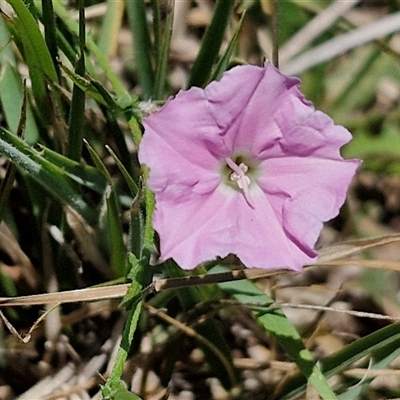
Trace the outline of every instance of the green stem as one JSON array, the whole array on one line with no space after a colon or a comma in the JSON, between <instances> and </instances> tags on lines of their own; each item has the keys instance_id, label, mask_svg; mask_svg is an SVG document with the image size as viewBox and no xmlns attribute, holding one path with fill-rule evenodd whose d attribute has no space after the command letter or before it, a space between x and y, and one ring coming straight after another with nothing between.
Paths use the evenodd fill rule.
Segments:
<instances>
[{"instance_id":1,"label":"green stem","mask_svg":"<svg viewBox=\"0 0 400 400\"><path fill-rule=\"evenodd\" d=\"M122 393L121 388L122 387L121 379L128 356L131 345L137 326L142 307L142 300L140 300L130 309L124 329L121 342L112 371L106 383L102 388L102 400L116 400L124 398L125 399L138 399L138 397L126 391L124 388Z\"/></svg>"},{"instance_id":2,"label":"green stem","mask_svg":"<svg viewBox=\"0 0 400 400\"><path fill-rule=\"evenodd\" d=\"M115 363L109 379L110 383L119 381L122 375L129 351L137 325L141 310L142 306L142 301L139 301L136 306L129 311L128 317L125 326L120 346L117 354Z\"/></svg>"},{"instance_id":3,"label":"green stem","mask_svg":"<svg viewBox=\"0 0 400 400\"><path fill-rule=\"evenodd\" d=\"M143 248L149 250L153 247L154 241L154 230L152 222L155 205L155 200L154 195L149 189L146 184L145 191L145 201L146 215L144 231L144 235ZM148 176L148 172L147 167L144 172L145 180L147 183Z\"/></svg>"}]
</instances>

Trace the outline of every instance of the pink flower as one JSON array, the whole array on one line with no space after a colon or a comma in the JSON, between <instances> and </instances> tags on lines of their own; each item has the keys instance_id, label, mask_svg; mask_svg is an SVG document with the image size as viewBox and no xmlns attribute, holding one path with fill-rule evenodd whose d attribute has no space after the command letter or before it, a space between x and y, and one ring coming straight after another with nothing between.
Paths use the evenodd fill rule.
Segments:
<instances>
[{"instance_id":1,"label":"pink flower","mask_svg":"<svg viewBox=\"0 0 400 400\"><path fill-rule=\"evenodd\" d=\"M180 92L157 112L144 119L145 134L139 148L139 160L150 168L148 185L155 195L156 203L153 224L160 237L161 260L172 258L184 269L191 269L204 262L235 253L246 267L299 269L316 259L315 243L325 222L336 216L345 199L349 184L359 164L359 160L343 160L339 148L352 138L345 128L335 125L328 115L314 109L311 103L305 100L298 88L300 81L296 78L285 76L268 63L264 67L238 66L225 73L220 81L212 82L204 90L196 87Z\"/></svg>"}]
</instances>

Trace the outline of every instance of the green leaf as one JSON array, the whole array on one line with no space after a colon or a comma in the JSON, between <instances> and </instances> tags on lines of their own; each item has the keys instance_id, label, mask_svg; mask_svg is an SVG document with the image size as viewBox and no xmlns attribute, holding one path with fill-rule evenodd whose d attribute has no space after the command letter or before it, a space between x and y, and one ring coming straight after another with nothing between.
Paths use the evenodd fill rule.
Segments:
<instances>
[{"instance_id":1,"label":"green leaf","mask_svg":"<svg viewBox=\"0 0 400 400\"><path fill-rule=\"evenodd\" d=\"M388 368L389 364L395 360L400 354L400 349L398 340L392 340L387 343L379 346L374 350L371 351L370 356L372 362L365 367L371 369L376 370ZM362 379L362 382L359 380L354 381L354 386L342 394L338 396L338 400L352 400L359 397L359 396L368 385L372 382L373 378ZM346 380L346 388L350 387L349 386Z\"/></svg>"},{"instance_id":2,"label":"green leaf","mask_svg":"<svg viewBox=\"0 0 400 400\"><path fill-rule=\"evenodd\" d=\"M33 178L39 184L45 188L50 194L56 198L63 204L68 204L89 223L93 224L97 222L98 216L97 211L86 202L76 185L62 169L46 160L35 150L19 138L3 128L0 127L0 153L5 156Z\"/></svg>"},{"instance_id":3,"label":"green leaf","mask_svg":"<svg viewBox=\"0 0 400 400\"><path fill-rule=\"evenodd\" d=\"M235 2L235 0L218 0L215 6L213 18L205 33L199 53L192 68L188 84L189 87L194 86L204 87L208 82L210 78L213 65L217 57L229 23Z\"/></svg>"},{"instance_id":4,"label":"green leaf","mask_svg":"<svg viewBox=\"0 0 400 400\"><path fill-rule=\"evenodd\" d=\"M127 277L132 283L124 297L121 301L119 305L121 307L127 307L132 308L132 304L136 305L136 304L140 299L143 295L141 292L143 286L142 282L146 266L148 269L148 259L143 259L139 260L133 253L129 253L128 257L129 271Z\"/></svg>"},{"instance_id":5,"label":"green leaf","mask_svg":"<svg viewBox=\"0 0 400 400\"><path fill-rule=\"evenodd\" d=\"M223 55L220 59L214 72L211 80L219 80L224 72L228 69L229 63L232 55L236 46L239 35L245 16L245 12L244 11L237 25L234 33L232 37L226 50Z\"/></svg>"},{"instance_id":6,"label":"green leaf","mask_svg":"<svg viewBox=\"0 0 400 400\"><path fill-rule=\"evenodd\" d=\"M72 97L68 121L68 150L67 154L69 158L78 161L80 160L82 152L82 144L84 124L85 102L85 93L78 85L73 84ZM85 56L84 52L85 46L85 24L84 1L82 0L78 0L79 8L79 55L75 64L75 72L77 76L85 76Z\"/></svg>"},{"instance_id":7,"label":"green leaf","mask_svg":"<svg viewBox=\"0 0 400 400\"><path fill-rule=\"evenodd\" d=\"M393 360L392 356L394 350L399 351L400 335L400 323L395 323L379 330L348 345L340 351L329 357L322 362L322 367L327 377L329 377L343 370L353 363L368 355L372 355L379 368L381 369L380 362L387 357L390 357L390 361Z\"/></svg>"},{"instance_id":8,"label":"green leaf","mask_svg":"<svg viewBox=\"0 0 400 400\"><path fill-rule=\"evenodd\" d=\"M86 147L89 152L92 159L97 169L106 179L109 185L112 185L112 178L103 162L102 161L100 157L86 139L84 139L84 143Z\"/></svg>"},{"instance_id":9,"label":"green leaf","mask_svg":"<svg viewBox=\"0 0 400 400\"><path fill-rule=\"evenodd\" d=\"M48 105L47 84L50 82L58 82L58 77L53 62L44 39L40 31L37 23L34 17L28 10L22 0L7 0L14 10L18 17L13 21L14 27L14 34L18 36L19 40L23 47L22 51L25 60L28 66L31 80L33 93L36 101L38 110L42 113L42 117L47 120L46 112Z\"/></svg>"},{"instance_id":10,"label":"green leaf","mask_svg":"<svg viewBox=\"0 0 400 400\"><path fill-rule=\"evenodd\" d=\"M117 105L111 95L107 92L105 87L103 92L100 92L98 87L95 83L94 79L76 74L76 73L63 64L60 65L63 71L73 82L76 85L89 96L95 100L98 103L102 105L106 105L112 108L116 108ZM98 85L102 85L99 82Z\"/></svg>"},{"instance_id":11,"label":"green leaf","mask_svg":"<svg viewBox=\"0 0 400 400\"><path fill-rule=\"evenodd\" d=\"M87 49L103 70L106 76L107 81L111 84L116 94L116 101L122 109L124 109L132 106L133 98L124 87L120 79L116 74L107 59L99 48L89 34L86 34L86 45ZM57 1L53 3L55 12L72 34L78 37L79 33L79 27L77 22L73 18L69 10L65 9L62 1Z\"/></svg>"},{"instance_id":12,"label":"green leaf","mask_svg":"<svg viewBox=\"0 0 400 400\"><path fill-rule=\"evenodd\" d=\"M118 158L117 156L111 148L107 145L106 144L106 148L114 160L116 164L124 178L129 188L132 195L132 197L134 197L138 195L139 189L137 185L133 179L129 174L125 167Z\"/></svg>"},{"instance_id":13,"label":"green leaf","mask_svg":"<svg viewBox=\"0 0 400 400\"><path fill-rule=\"evenodd\" d=\"M111 254L110 265L114 278L117 278L125 276L127 271L127 250L124 243L121 213L117 195L115 189L109 185L106 190L107 218L107 226L111 247Z\"/></svg>"},{"instance_id":14,"label":"green leaf","mask_svg":"<svg viewBox=\"0 0 400 400\"><path fill-rule=\"evenodd\" d=\"M324 400L334 400L336 397L316 363L312 355L303 344L301 337L282 311L277 309L268 309L268 306L273 305L273 300L269 297L252 282L247 280L221 283L217 286L232 295L234 299L250 308L258 322L266 331L272 334L283 348L293 360L310 383ZM221 266L216 266L209 271L209 273L216 273L229 271L229 269ZM265 307L252 307L251 304L265 305Z\"/></svg>"},{"instance_id":15,"label":"green leaf","mask_svg":"<svg viewBox=\"0 0 400 400\"><path fill-rule=\"evenodd\" d=\"M91 166L81 164L80 162L72 160L61 154L38 144L40 150L39 154L46 160L62 169L64 173L76 182L101 194L104 192L107 182L103 175L98 170Z\"/></svg>"},{"instance_id":16,"label":"green leaf","mask_svg":"<svg viewBox=\"0 0 400 400\"><path fill-rule=\"evenodd\" d=\"M110 241L111 256L110 263L114 278L124 277L126 273L127 251L124 243L123 234L121 211L116 191L113 185L112 178L99 156L86 140L85 144L90 154L93 161L100 172L104 175L108 182L105 192L107 223L107 235Z\"/></svg>"},{"instance_id":17,"label":"green leaf","mask_svg":"<svg viewBox=\"0 0 400 400\"><path fill-rule=\"evenodd\" d=\"M56 27L53 8L53 4L52 0L42 0L43 18L42 23L43 21L44 29L45 41L54 66L56 70L58 77L59 75L59 71L57 62L58 56L57 36L56 31Z\"/></svg>"},{"instance_id":18,"label":"green leaf","mask_svg":"<svg viewBox=\"0 0 400 400\"><path fill-rule=\"evenodd\" d=\"M1 14L0 15L0 97L1 107L9 130L16 132L21 118L21 106L23 102L24 92L22 83L17 68L17 64L12 47L11 39ZM26 141L32 144L37 142L39 135L38 129L32 111L31 106L27 104L25 132L24 136Z\"/></svg>"},{"instance_id":19,"label":"green leaf","mask_svg":"<svg viewBox=\"0 0 400 400\"><path fill-rule=\"evenodd\" d=\"M399 345L400 341L400 324L396 323L381 329L348 345L338 352L328 357L320 362L321 368L326 378L329 378L336 374L342 372L351 365L366 356L370 355L375 361L378 368L383 368L399 354L400 349ZM296 376L285 384L280 393L282 399L288 399L299 394L306 389L306 384L302 376Z\"/></svg>"},{"instance_id":20,"label":"green leaf","mask_svg":"<svg viewBox=\"0 0 400 400\"><path fill-rule=\"evenodd\" d=\"M87 75L84 77L76 73L63 64L61 64L61 68L63 71L72 81L76 85L87 95L96 101L99 105L107 106L110 112L130 110L137 102L137 98L134 96L126 97L128 96L116 97L109 92L102 84L91 76Z\"/></svg>"},{"instance_id":21,"label":"green leaf","mask_svg":"<svg viewBox=\"0 0 400 400\"><path fill-rule=\"evenodd\" d=\"M144 229L144 216L141 207L141 200L143 192L141 188L139 192L134 199L131 205L130 211L129 232L129 249L136 257L141 258L146 251L143 247Z\"/></svg>"},{"instance_id":22,"label":"green leaf","mask_svg":"<svg viewBox=\"0 0 400 400\"><path fill-rule=\"evenodd\" d=\"M82 144L84 124L85 100L85 93L78 85L74 84L72 94L72 98L69 115L68 122L68 157L76 161L80 160L82 152ZM81 70L83 65L84 61L83 57L77 61L76 71Z\"/></svg>"},{"instance_id":23,"label":"green leaf","mask_svg":"<svg viewBox=\"0 0 400 400\"><path fill-rule=\"evenodd\" d=\"M102 387L102 400L142 400L140 397L128 391L120 379L112 383L112 385L108 384Z\"/></svg>"},{"instance_id":24,"label":"green leaf","mask_svg":"<svg viewBox=\"0 0 400 400\"><path fill-rule=\"evenodd\" d=\"M167 11L166 19L162 30L160 33L160 43L158 46L158 52L156 69L154 89L152 100L161 100L163 99L166 81L168 64L170 49L170 45L172 33L173 16L173 12L172 7ZM159 3L157 6L160 7Z\"/></svg>"},{"instance_id":25,"label":"green leaf","mask_svg":"<svg viewBox=\"0 0 400 400\"><path fill-rule=\"evenodd\" d=\"M141 85L143 97L148 100L153 94L154 80L154 73L152 65L152 56L153 46L150 39L150 34L147 21L145 4L143 0L126 1L127 14L133 37L133 46L139 79Z\"/></svg>"},{"instance_id":26,"label":"green leaf","mask_svg":"<svg viewBox=\"0 0 400 400\"><path fill-rule=\"evenodd\" d=\"M107 0L107 5L105 15L103 19L101 28L100 29L98 41L97 41L99 50L104 54L106 59L110 59L116 52L118 45L119 34L123 20L125 4L125 2L121 1Z\"/></svg>"}]
</instances>

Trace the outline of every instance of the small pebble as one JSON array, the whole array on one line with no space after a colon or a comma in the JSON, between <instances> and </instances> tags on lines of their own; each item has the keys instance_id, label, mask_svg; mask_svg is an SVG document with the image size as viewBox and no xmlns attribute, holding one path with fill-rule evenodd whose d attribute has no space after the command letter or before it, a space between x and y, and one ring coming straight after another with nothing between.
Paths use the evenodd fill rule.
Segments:
<instances>
[{"instance_id":1,"label":"small pebble","mask_svg":"<svg viewBox=\"0 0 400 400\"><path fill-rule=\"evenodd\" d=\"M185 390L180 392L177 398L177 400L195 400L195 397L192 391L189 391Z\"/></svg>"},{"instance_id":2,"label":"small pebble","mask_svg":"<svg viewBox=\"0 0 400 400\"><path fill-rule=\"evenodd\" d=\"M251 377L253 378L249 378L245 379L243 385L245 389L252 391L258 390L261 386L260 381L255 377Z\"/></svg>"},{"instance_id":3,"label":"small pebble","mask_svg":"<svg viewBox=\"0 0 400 400\"><path fill-rule=\"evenodd\" d=\"M213 400L229 400L230 398L229 394L223 387L220 382L217 378L209 378L208 381Z\"/></svg>"},{"instance_id":4,"label":"small pebble","mask_svg":"<svg viewBox=\"0 0 400 400\"><path fill-rule=\"evenodd\" d=\"M261 363L265 363L265 364L269 363L271 359L271 355L270 350L263 346L259 344L255 344L255 345L250 346L247 350L248 355L254 360Z\"/></svg>"}]
</instances>

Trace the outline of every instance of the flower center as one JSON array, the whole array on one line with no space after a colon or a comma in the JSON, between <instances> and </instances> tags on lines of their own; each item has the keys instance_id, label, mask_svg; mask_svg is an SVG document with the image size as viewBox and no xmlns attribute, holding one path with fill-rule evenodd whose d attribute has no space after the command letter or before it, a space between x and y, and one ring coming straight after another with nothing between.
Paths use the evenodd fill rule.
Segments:
<instances>
[{"instance_id":1,"label":"flower center","mask_svg":"<svg viewBox=\"0 0 400 400\"><path fill-rule=\"evenodd\" d=\"M236 183L239 189L242 191L246 201L250 207L254 209L254 205L251 199L249 188L251 182L250 178L245 174L249 169L247 165L242 162L238 165L230 158L226 156L225 160L230 169L233 171L229 176L230 180Z\"/></svg>"}]
</instances>

